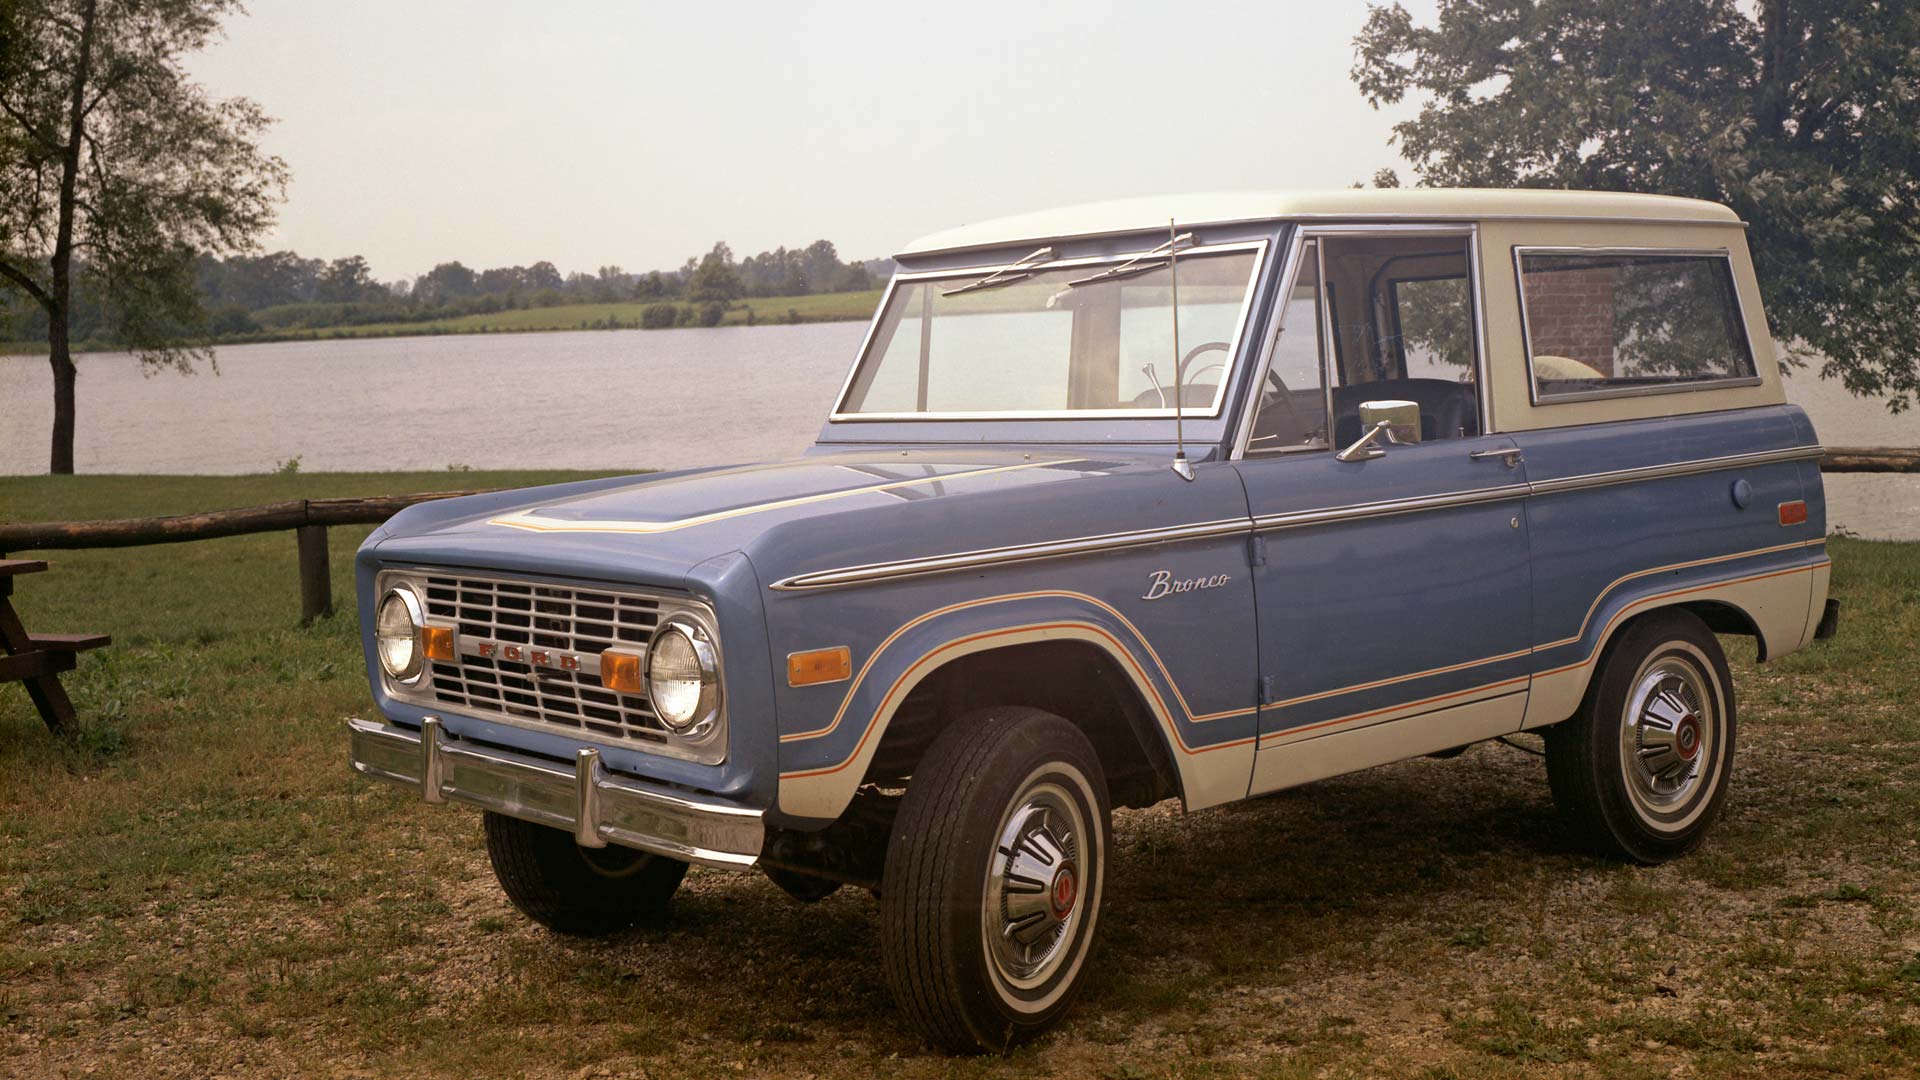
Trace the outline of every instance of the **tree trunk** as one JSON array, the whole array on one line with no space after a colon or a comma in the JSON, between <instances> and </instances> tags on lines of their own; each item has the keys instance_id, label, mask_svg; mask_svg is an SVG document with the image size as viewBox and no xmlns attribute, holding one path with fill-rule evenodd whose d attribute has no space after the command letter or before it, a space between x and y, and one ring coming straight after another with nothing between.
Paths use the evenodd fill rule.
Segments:
<instances>
[{"instance_id":1,"label":"tree trunk","mask_svg":"<svg viewBox=\"0 0 1920 1080\"><path fill-rule=\"evenodd\" d=\"M1758 13L1761 30L1759 80L1756 88L1755 117L1760 133L1774 137L1782 133L1788 112L1788 94L1793 75L1790 69L1793 59L1791 48L1793 31L1789 0L1761 0Z\"/></svg>"},{"instance_id":2,"label":"tree trunk","mask_svg":"<svg viewBox=\"0 0 1920 1080\"><path fill-rule=\"evenodd\" d=\"M50 302L46 304L49 316L50 361L55 382L55 409L49 471L53 474L72 474L75 421L74 383L76 373L70 350L71 275L78 182L85 134L85 94L90 75L97 0L87 0L82 10L79 45L70 90L68 141L64 148L55 243L50 261L51 277Z\"/></svg>"},{"instance_id":3,"label":"tree trunk","mask_svg":"<svg viewBox=\"0 0 1920 1080\"><path fill-rule=\"evenodd\" d=\"M74 474L75 402L76 369L70 354L69 329L66 314L63 310L49 322L50 360L54 383L54 410L49 473L57 475Z\"/></svg>"}]
</instances>

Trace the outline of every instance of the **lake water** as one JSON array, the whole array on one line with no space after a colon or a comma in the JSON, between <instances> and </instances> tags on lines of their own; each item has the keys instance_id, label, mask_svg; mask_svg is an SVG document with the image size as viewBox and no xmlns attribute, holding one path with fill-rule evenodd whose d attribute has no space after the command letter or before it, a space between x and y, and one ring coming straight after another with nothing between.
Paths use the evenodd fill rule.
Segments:
<instances>
[{"instance_id":1,"label":"lake water","mask_svg":"<svg viewBox=\"0 0 1920 1080\"><path fill-rule=\"evenodd\" d=\"M296 456L305 471L477 468L667 468L789 457L811 444L862 338L864 323L831 323L794 326L453 336L268 344L220 348L218 374L144 376L124 353L79 356L77 469L86 473L258 473ZM51 378L44 357L0 357L0 474L43 472L51 420ZM1788 397L1808 410L1824 443L1920 447L1920 414L1891 415L1879 403L1854 398L1838 385L1804 373L1788 381ZM1838 474L1827 477L1831 525L1867 537L1920 539L1920 476Z\"/></svg>"}]
</instances>

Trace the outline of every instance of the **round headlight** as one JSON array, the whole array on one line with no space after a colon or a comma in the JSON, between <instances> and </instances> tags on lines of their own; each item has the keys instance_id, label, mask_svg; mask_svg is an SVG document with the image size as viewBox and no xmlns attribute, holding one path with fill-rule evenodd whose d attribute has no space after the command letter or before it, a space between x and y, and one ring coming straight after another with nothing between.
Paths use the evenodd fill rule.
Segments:
<instances>
[{"instance_id":1,"label":"round headlight","mask_svg":"<svg viewBox=\"0 0 1920 1080\"><path fill-rule=\"evenodd\" d=\"M648 651L647 669L648 693L656 715L672 732L685 733L715 715L718 695L718 675L715 650L707 632L697 623L684 617L668 620L654 635Z\"/></svg>"},{"instance_id":2,"label":"round headlight","mask_svg":"<svg viewBox=\"0 0 1920 1080\"><path fill-rule=\"evenodd\" d=\"M424 622L419 603L412 590L403 586L387 590L380 604L376 624L376 645L380 664L388 676L403 683L417 679L423 667L423 657L419 639Z\"/></svg>"}]
</instances>

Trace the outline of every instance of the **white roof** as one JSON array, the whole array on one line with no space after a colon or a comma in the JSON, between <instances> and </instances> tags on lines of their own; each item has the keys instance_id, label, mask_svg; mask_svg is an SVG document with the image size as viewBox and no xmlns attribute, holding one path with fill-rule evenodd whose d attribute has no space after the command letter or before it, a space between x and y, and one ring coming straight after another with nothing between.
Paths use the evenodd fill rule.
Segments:
<instances>
[{"instance_id":1,"label":"white roof","mask_svg":"<svg viewBox=\"0 0 1920 1080\"><path fill-rule=\"evenodd\" d=\"M1344 219L1477 220L1522 217L1560 219L1645 220L1711 224L1739 224L1739 216L1719 203L1659 195L1541 189L1478 189L1402 188L1205 193L1123 199L1029 213L962 226L925 236L906 246L899 254L907 256L996 246L1020 241L1119 234L1164 227L1170 219L1183 226L1289 219Z\"/></svg>"}]
</instances>

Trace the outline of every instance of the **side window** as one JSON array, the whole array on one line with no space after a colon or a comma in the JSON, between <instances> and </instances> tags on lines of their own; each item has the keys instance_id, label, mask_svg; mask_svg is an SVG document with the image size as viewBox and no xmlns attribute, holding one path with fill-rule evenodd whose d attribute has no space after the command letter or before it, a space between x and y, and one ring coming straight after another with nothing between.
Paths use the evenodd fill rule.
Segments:
<instances>
[{"instance_id":1,"label":"side window","mask_svg":"<svg viewBox=\"0 0 1920 1080\"><path fill-rule=\"evenodd\" d=\"M1531 251L1520 249L1518 265L1534 396L1539 401L1675 389L1754 377L1755 368L1735 292L1730 264L1725 255Z\"/></svg>"},{"instance_id":2,"label":"side window","mask_svg":"<svg viewBox=\"0 0 1920 1080\"><path fill-rule=\"evenodd\" d=\"M1308 241L1302 248L1301 264L1283 315L1282 329L1272 349L1272 360L1255 399L1255 414L1247 449L1251 452L1325 448L1328 444L1325 400L1318 242Z\"/></svg>"},{"instance_id":3,"label":"side window","mask_svg":"<svg viewBox=\"0 0 1920 1080\"><path fill-rule=\"evenodd\" d=\"M1481 429L1475 383L1478 356L1470 235L1450 232L1433 235L1359 232L1309 240L1257 405L1248 451L1316 448L1349 443L1360 436L1359 408L1366 401L1407 402L1419 407L1421 441L1477 435Z\"/></svg>"}]
</instances>

